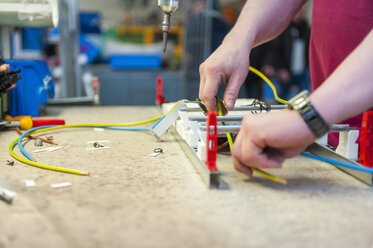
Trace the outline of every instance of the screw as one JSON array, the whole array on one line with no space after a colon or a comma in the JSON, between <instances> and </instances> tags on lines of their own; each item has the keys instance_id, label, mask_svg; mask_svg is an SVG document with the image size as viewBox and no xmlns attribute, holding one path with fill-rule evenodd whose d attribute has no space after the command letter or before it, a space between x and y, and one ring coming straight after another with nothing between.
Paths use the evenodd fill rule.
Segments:
<instances>
[{"instance_id":1,"label":"screw","mask_svg":"<svg viewBox=\"0 0 373 248\"><path fill-rule=\"evenodd\" d=\"M12 166L14 166L14 161L11 161L7 160L7 165Z\"/></svg>"},{"instance_id":2,"label":"screw","mask_svg":"<svg viewBox=\"0 0 373 248\"><path fill-rule=\"evenodd\" d=\"M94 142L93 146L96 148L104 147L105 146L98 143L99 142Z\"/></svg>"}]
</instances>

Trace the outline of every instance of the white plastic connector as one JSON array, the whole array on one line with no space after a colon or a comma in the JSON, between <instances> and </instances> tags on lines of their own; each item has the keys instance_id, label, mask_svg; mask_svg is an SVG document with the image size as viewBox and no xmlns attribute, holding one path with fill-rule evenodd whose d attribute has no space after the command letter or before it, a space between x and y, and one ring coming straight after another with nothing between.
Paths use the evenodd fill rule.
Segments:
<instances>
[{"instance_id":1,"label":"white plastic connector","mask_svg":"<svg viewBox=\"0 0 373 248\"><path fill-rule=\"evenodd\" d=\"M358 160L358 145L356 142L359 135L359 131L357 130L351 130L349 131L340 132L339 135L339 144L335 152L351 160L356 161Z\"/></svg>"}]
</instances>

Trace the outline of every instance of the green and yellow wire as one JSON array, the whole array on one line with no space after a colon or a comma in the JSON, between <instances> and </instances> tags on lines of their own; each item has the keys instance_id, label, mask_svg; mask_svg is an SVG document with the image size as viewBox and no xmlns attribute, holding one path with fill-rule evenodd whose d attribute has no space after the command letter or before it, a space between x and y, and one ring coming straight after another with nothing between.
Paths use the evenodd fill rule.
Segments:
<instances>
[{"instance_id":1,"label":"green and yellow wire","mask_svg":"<svg viewBox=\"0 0 373 248\"><path fill-rule=\"evenodd\" d=\"M254 168L250 167L251 170L273 181L278 182L282 184L287 184L287 182L285 179L281 178L278 177L262 170L257 168ZM228 141L230 149L231 150L232 150L233 144L233 140L231 134L228 132L226 132L226 134ZM220 116L224 115L222 113L222 108L220 102L220 101L217 96L216 99L218 110L218 115ZM222 125L225 125L225 122L222 122Z\"/></svg>"},{"instance_id":2,"label":"green and yellow wire","mask_svg":"<svg viewBox=\"0 0 373 248\"><path fill-rule=\"evenodd\" d=\"M278 97L277 91L274 85L273 84L263 73L251 66L249 66L249 71L252 71L254 73L267 83L270 87L271 88L274 95L275 100L276 100L280 103L286 104L289 103L285 100Z\"/></svg>"},{"instance_id":3,"label":"green and yellow wire","mask_svg":"<svg viewBox=\"0 0 373 248\"><path fill-rule=\"evenodd\" d=\"M37 130L29 134L29 135L47 131L49 131L66 128L92 127L124 127L141 125L159 120L163 115L154 118L142 121L129 123L118 123L96 124L80 124L64 125L58 126ZM61 172L79 175L89 176L89 172L84 172L82 171L65 168L48 165L41 164L31 160L25 159L15 154L13 150L17 143L19 138L16 138L10 145L8 150L11 156L17 160L23 163L40 168Z\"/></svg>"},{"instance_id":4,"label":"green and yellow wire","mask_svg":"<svg viewBox=\"0 0 373 248\"><path fill-rule=\"evenodd\" d=\"M278 97L278 95L275 87L269 79L262 73L258 70L251 66L248 69L254 73L267 83L271 88L273 92L274 96L275 99L279 102L287 105L287 101ZM278 182L282 184L287 184L287 183L286 179L280 178L276 176L257 168L254 168L250 167L251 170L273 181ZM233 145L233 140L231 135L228 131L226 134L228 141L230 149L232 149ZM218 115L220 116L224 115L222 113L221 103L220 105L220 101L217 96L216 99L218 110ZM222 125L225 125L224 121L223 123L222 121Z\"/></svg>"},{"instance_id":5,"label":"green and yellow wire","mask_svg":"<svg viewBox=\"0 0 373 248\"><path fill-rule=\"evenodd\" d=\"M122 127L135 126L145 124L156 121L160 119L164 116L168 114L179 102L177 102L168 112L163 115L157 117L142 121L129 123L120 123L90 124L92 123L83 124L61 125L62 126L49 127L44 129L36 130L28 135L65 128L93 127ZM11 156L17 160L23 163L40 168L61 172L79 175L89 176L88 172L53 166L41 164L31 160L25 159L15 154L13 150L17 143L19 138L16 138L10 145L8 150ZM286 104L288 102L278 97L276 89L269 79L262 73L258 70L250 66L248 69L257 75L265 81L271 88L273 92L275 99L281 103ZM254 171L274 181L286 184L286 180L282 179L256 168L250 168ZM230 148L232 148L233 144L232 137L230 133L226 133L228 140ZM219 115L223 115L222 114L220 102L219 99L217 102L219 110Z\"/></svg>"}]
</instances>

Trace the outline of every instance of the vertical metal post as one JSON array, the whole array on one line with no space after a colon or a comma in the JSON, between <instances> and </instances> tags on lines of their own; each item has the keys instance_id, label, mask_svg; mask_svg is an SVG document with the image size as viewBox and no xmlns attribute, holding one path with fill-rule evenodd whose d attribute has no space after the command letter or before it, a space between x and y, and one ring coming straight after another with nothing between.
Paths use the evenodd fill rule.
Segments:
<instances>
[{"instance_id":1,"label":"vertical metal post","mask_svg":"<svg viewBox=\"0 0 373 248\"><path fill-rule=\"evenodd\" d=\"M213 0L206 0L206 14L205 18L204 37L204 49L203 53L204 57L204 60L208 58L211 52L212 27L213 9Z\"/></svg>"},{"instance_id":2,"label":"vertical metal post","mask_svg":"<svg viewBox=\"0 0 373 248\"><path fill-rule=\"evenodd\" d=\"M0 33L1 45L0 49L1 51L1 55L3 59L11 59L12 55L12 47L11 34L10 27L6 26L0 26Z\"/></svg>"},{"instance_id":3,"label":"vertical metal post","mask_svg":"<svg viewBox=\"0 0 373 248\"><path fill-rule=\"evenodd\" d=\"M61 80L61 97L65 98L68 97L82 97L82 86L80 77L81 71L80 66L78 62L79 48L79 39L78 18L79 0L60 0L59 3L59 18L60 16L59 25L60 40L59 45L59 54L63 73Z\"/></svg>"}]
</instances>

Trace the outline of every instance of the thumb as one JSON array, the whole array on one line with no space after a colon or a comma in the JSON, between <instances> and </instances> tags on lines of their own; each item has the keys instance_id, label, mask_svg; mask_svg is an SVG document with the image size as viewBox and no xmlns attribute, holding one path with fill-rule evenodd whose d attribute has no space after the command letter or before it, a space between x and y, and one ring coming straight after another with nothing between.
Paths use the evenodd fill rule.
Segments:
<instances>
[{"instance_id":1,"label":"thumb","mask_svg":"<svg viewBox=\"0 0 373 248\"><path fill-rule=\"evenodd\" d=\"M232 74L227 85L225 89L224 96L224 103L229 110L230 108L230 110L234 108L235 102L238 97L240 88L244 81L245 77L245 76L239 73L235 73L233 74Z\"/></svg>"}]
</instances>

